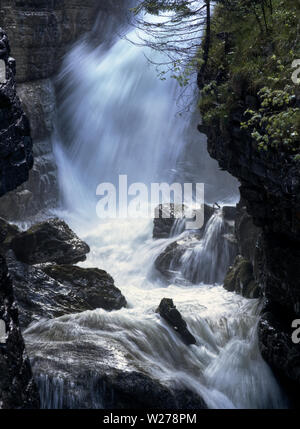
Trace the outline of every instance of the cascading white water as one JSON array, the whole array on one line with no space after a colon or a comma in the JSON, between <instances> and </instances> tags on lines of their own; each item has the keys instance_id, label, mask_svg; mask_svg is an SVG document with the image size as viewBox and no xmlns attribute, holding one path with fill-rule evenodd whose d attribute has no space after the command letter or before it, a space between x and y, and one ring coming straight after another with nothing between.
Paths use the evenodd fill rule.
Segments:
<instances>
[{"instance_id":1,"label":"cascading white water","mask_svg":"<svg viewBox=\"0 0 300 429\"><path fill-rule=\"evenodd\" d=\"M176 166L176 162L184 144L182 135L187 122L183 119L179 120L176 114L176 83L171 81L161 81L157 78L155 69L149 65L141 49L125 40L119 39L108 51L101 47L92 50L85 41L76 46L67 58L60 79L64 85L61 97L65 99L60 107L59 119L62 124L61 131L69 143L69 147L56 145L58 164L60 168L62 188L69 209L76 210L82 207L83 201L94 210L95 204L95 189L100 182L117 183L119 174L127 174L129 182L141 182L148 184L152 182L172 179ZM129 38L134 39L134 31Z\"/></svg>"},{"instance_id":2,"label":"cascading white water","mask_svg":"<svg viewBox=\"0 0 300 429\"><path fill-rule=\"evenodd\" d=\"M103 370L103 365L124 370L142 371L163 383L187 387L200 394L211 408L281 408L286 405L271 371L260 355L257 345L256 332L258 305L257 300L248 300L238 295L228 292L221 286L203 284L197 285L181 285L179 280L175 283L162 285L154 276L152 268L154 260L172 239L151 240L152 222L123 220L112 222L108 221L89 231L85 225L73 224L79 233L91 246L91 253L83 266L97 266L108 270L128 301L128 308L110 312L101 309L39 322L29 327L25 333L27 348L33 358L33 369L38 374L48 373L52 383L45 376L39 379L44 407L49 407L65 403L73 404L77 384L93 386L95 377ZM197 340L197 344L187 347L177 335L154 311L163 297L171 298L187 322L190 330ZM90 378L80 380L80 374L91 371ZM88 406L101 407L101 395L97 402ZM70 387L63 388L64 378ZM100 393L96 390L93 397ZM65 218L72 223L72 218ZM79 386L79 399L81 394Z\"/></svg>"},{"instance_id":3,"label":"cascading white water","mask_svg":"<svg viewBox=\"0 0 300 429\"><path fill-rule=\"evenodd\" d=\"M95 190L99 182L109 181L115 183L119 174L128 174L130 181L140 181L148 184L154 181L171 180L186 143L183 134L188 122L176 115L175 95L176 83L158 81L154 69L147 63L142 51L125 40L117 40L109 49L100 47L93 50L84 39L67 56L60 79L63 102L60 107L58 132L56 136L56 152L64 209L58 213L91 246L91 252L83 267L95 266L108 271L127 299L128 308L110 313L100 309L38 322L29 327L25 333L27 348L31 356L35 373L40 375L39 381L43 407L79 406L83 384L90 383L91 398L88 406L101 407L101 398L94 394L93 378L104 367L141 371L167 385L174 384L185 386L201 395L210 408L276 408L285 406L280 390L270 370L263 360L258 350L255 327L258 315L258 304L256 300L249 301L218 286L205 283L193 285L181 284L181 272L176 282L169 284L156 277L153 267L154 259L175 239L152 240L152 221L140 219L118 219L102 221L95 218ZM223 220L217 215L207 224L205 237L194 250L184 255L182 270L218 270L217 247ZM154 311L163 297L172 298L188 324L198 344L187 347L176 334ZM80 374L85 372L92 375L80 385Z\"/></svg>"},{"instance_id":4,"label":"cascading white water","mask_svg":"<svg viewBox=\"0 0 300 429\"><path fill-rule=\"evenodd\" d=\"M201 240L194 246L188 249L181 257L181 271L184 277L196 283L204 282L210 284L217 283L221 283L224 279L227 270L233 258L233 246L230 240L226 236L226 223L223 218L221 210L217 210L209 220L205 228L204 234Z\"/></svg>"}]
</instances>

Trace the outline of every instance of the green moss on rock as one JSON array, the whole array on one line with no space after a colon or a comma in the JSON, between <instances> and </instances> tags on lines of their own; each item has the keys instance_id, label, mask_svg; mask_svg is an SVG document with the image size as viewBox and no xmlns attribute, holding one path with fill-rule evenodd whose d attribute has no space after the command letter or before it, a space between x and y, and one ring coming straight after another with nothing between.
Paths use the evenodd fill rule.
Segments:
<instances>
[{"instance_id":1,"label":"green moss on rock","mask_svg":"<svg viewBox=\"0 0 300 429\"><path fill-rule=\"evenodd\" d=\"M229 291L238 293L242 295L247 298L258 298L261 294L259 286L256 282L254 278L253 272L253 268L251 262L239 255L235 259L233 266L230 267L226 275L224 282L224 288Z\"/></svg>"}]
</instances>

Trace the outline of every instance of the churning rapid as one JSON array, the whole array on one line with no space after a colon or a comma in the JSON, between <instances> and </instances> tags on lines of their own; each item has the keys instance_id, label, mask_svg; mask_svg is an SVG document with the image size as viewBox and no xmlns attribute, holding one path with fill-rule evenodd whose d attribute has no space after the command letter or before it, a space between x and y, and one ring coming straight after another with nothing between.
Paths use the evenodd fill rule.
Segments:
<instances>
[{"instance_id":1,"label":"churning rapid","mask_svg":"<svg viewBox=\"0 0 300 429\"><path fill-rule=\"evenodd\" d=\"M176 98L176 82L158 80L154 67L147 62L142 48L135 46L125 39L117 39L111 44L97 47L84 38L67 56L59 79L60 105L54 138L63 209L58 212L92 248L87 260L80 265L87 267L98 267L110 273L127 300L127 308L110 312L99 309L34 323L25 332L27 347L39 385L43 408L103 407L104 387L96 381L103 373L112 374L116 371L138 371L167 386L188 388L201 396L210 408L279 408L285 406L281 393L271 371L260 355L256 337L259 303L226 291L220 283L228 267L229 255L224 238L224 221L221 211L217 209L207 224L202 238L184 252L179 266L168 280L161 278L154 266L154 261L173 240L186 240L192 234L179 228L164 239L152 239L153 221L148 219L125 219L101 220L96 217L96 187L101 182L117 182L119 174L127 174L129 182L141 182L145 183L191 179L204 182L208 190L207 200L225 202L237 195L236 182L225 173L219 171L215 162L209 159L200 136L191 126L189 119L177 115ZM163 297L172 298L196 339L196 345L186 346L173 330L155 311ZM136 38L134 31L128 37Z\"/></svg>"}]
</instances>

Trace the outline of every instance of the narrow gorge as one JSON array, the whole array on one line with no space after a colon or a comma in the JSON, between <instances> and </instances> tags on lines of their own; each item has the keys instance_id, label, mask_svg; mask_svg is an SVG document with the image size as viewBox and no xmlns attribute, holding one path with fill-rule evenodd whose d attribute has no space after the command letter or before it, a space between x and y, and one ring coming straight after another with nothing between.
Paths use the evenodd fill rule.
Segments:
<instances>
[{"instance_id":1,"label":"narrow gorge","mask_svg":"<svg viewBox=\"0 0 300 429\"><path fill-rule=\"evenodd\" d=\"M174 13L185 19L196 12L189 4L156 12L151 2L123 1L36 0L20 1L0 0L0 58L6 64L6 81L0 84L0 319L5 322L6 340L0 344L0 408L85 409L274 409L299 408L300 345L292 341L292 321L300 319L299 189L300 183L297 133L291 149L280 145L261 150L251 127L255 120L251 116L265 105L261 84L239 64L238 56L253 57L273 67L274 58L293 44L293 57L299 52L299 7L290 2L274 1L274 10L267 9L266 31L247 10L240 11L240 1L200 2L207 27L196 30L199 41L196 53L205 57L189 75L187 64L188 85L182 83L182 76L173 78L160 74L157 65L166 62L164 52L145 42L148 27L139 27L135 17L142 13L133 9L140 3L146 4L147 18L161 30L160 13ZM155 206L157 218L111 217L99 219L99 184L106 183L120 191L120 178L126 176L128 186L142 184L146 196L154 184L204 183L203 226L188 229L188 206L170 201ZM295 42L288 27L284 46L272 38L271 26L288 19L298 28ZM289 104L280 108L300 110L299 85L291 85L272 97L290 95ZM251 38L246 49L239 38L253 25L253 37L266 38L261 53ZM190 92L186 108L181 108L185 85ZM139 205L152 210L150 202L139 195ZM276 63L271 77L280 85Z\"/></svg>"}]
</instances>

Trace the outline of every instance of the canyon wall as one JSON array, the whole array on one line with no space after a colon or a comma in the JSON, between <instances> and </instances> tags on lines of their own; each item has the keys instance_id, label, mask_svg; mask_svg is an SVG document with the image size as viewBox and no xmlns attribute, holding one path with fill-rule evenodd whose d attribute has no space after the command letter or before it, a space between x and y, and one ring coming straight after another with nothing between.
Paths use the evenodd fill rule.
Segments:
<instances>
[{"instance_id":1,"label":"canyon wall","mask_svg":"<svg viewBox=\"0 0 300 429\"><path fill-rule=\"evenodd\" d=\"M295 319L300 319L300 165L298 157L279 147L271 147L260 151L252 133L241 125L245 120L246 109L256 109L262 104L258 93L259 89L253 91L253 85L240 77L231 75L231 80L236 79L236 85L232 88L236 101L226 113L225 121L216 117L213 125L204 119L208 109L202 104L203 123L197 128L208 136L207 145L210 155L218 161L221 168L227 170L240 181L240 192L242 200L236 226L240 254L252 263L255 280L259 285L264 299L264 306L258 329L260 350L294 403L299 403L298 391L300 384L300 345L292 341L292 324ZM199 85L201 90L213 81L221 86L229 82L227 73L217 71L212 75L207 71L198 76ZM294 85L294 105L300 107L300 95L299 86ZM225 36L217 34L220 38ZM234 46L232 41L232 51Z\"/></svg>"},{"instance_id":2,"label":"canyon wall","mask_svg":"<svg viewBox=\"0 0 300 429\"><path fill-rule=\"evenodd\" d=\"M6 78L0 85L0 196L14 189L28 179L29 171L33 166L32 145L28 121L21 107L16 91L14 74L15 70L15 61L10 56L10 50L7 36L0 27L0 59L5 62ZM39 399L36 387L32 377L31 369L25 348L19 325L18 312L13 292L12 282L8 274L5 258L0 253L0 320L5 323L5 339L1 338L0 349L0 408L39 408ZM4 242L9 232L9 226L1 221L0 226L0 243Z\"/></svg>"},{"instance_id":3,"label":"canyon wall","mask_svg":"<svg viewBox=\"0 0 300 429\"><path fill-rule=\"evenodd\" d=\"M264 153L258 152L253 141L249 135L239 128L243 119L242 114L247 105L246 101L247 93L241 97L242 106L240 110L231 112L228 129L223 129L216 127L205 128L208 138L208 149L211 156L219 161L220 166L239 179L241 183L240 192L248 213L257 229L254 236L257 240L249 246L244 246L239 239L239 244L242 249L248 249L249 253L243 252L246 258L252 258L255 278L261 288L266 301L259 327L259 338L260 346L263 356L278 375L290 389L296 389L293 384L300 385L300 346L292 342L292 321L300 318L300 177L299 164L292 157L288 158L284 154L271 151ZM249 235L247 228L242 237ZM203 126L199 129L204 130Z\"/></svg>"}]
</instances>

